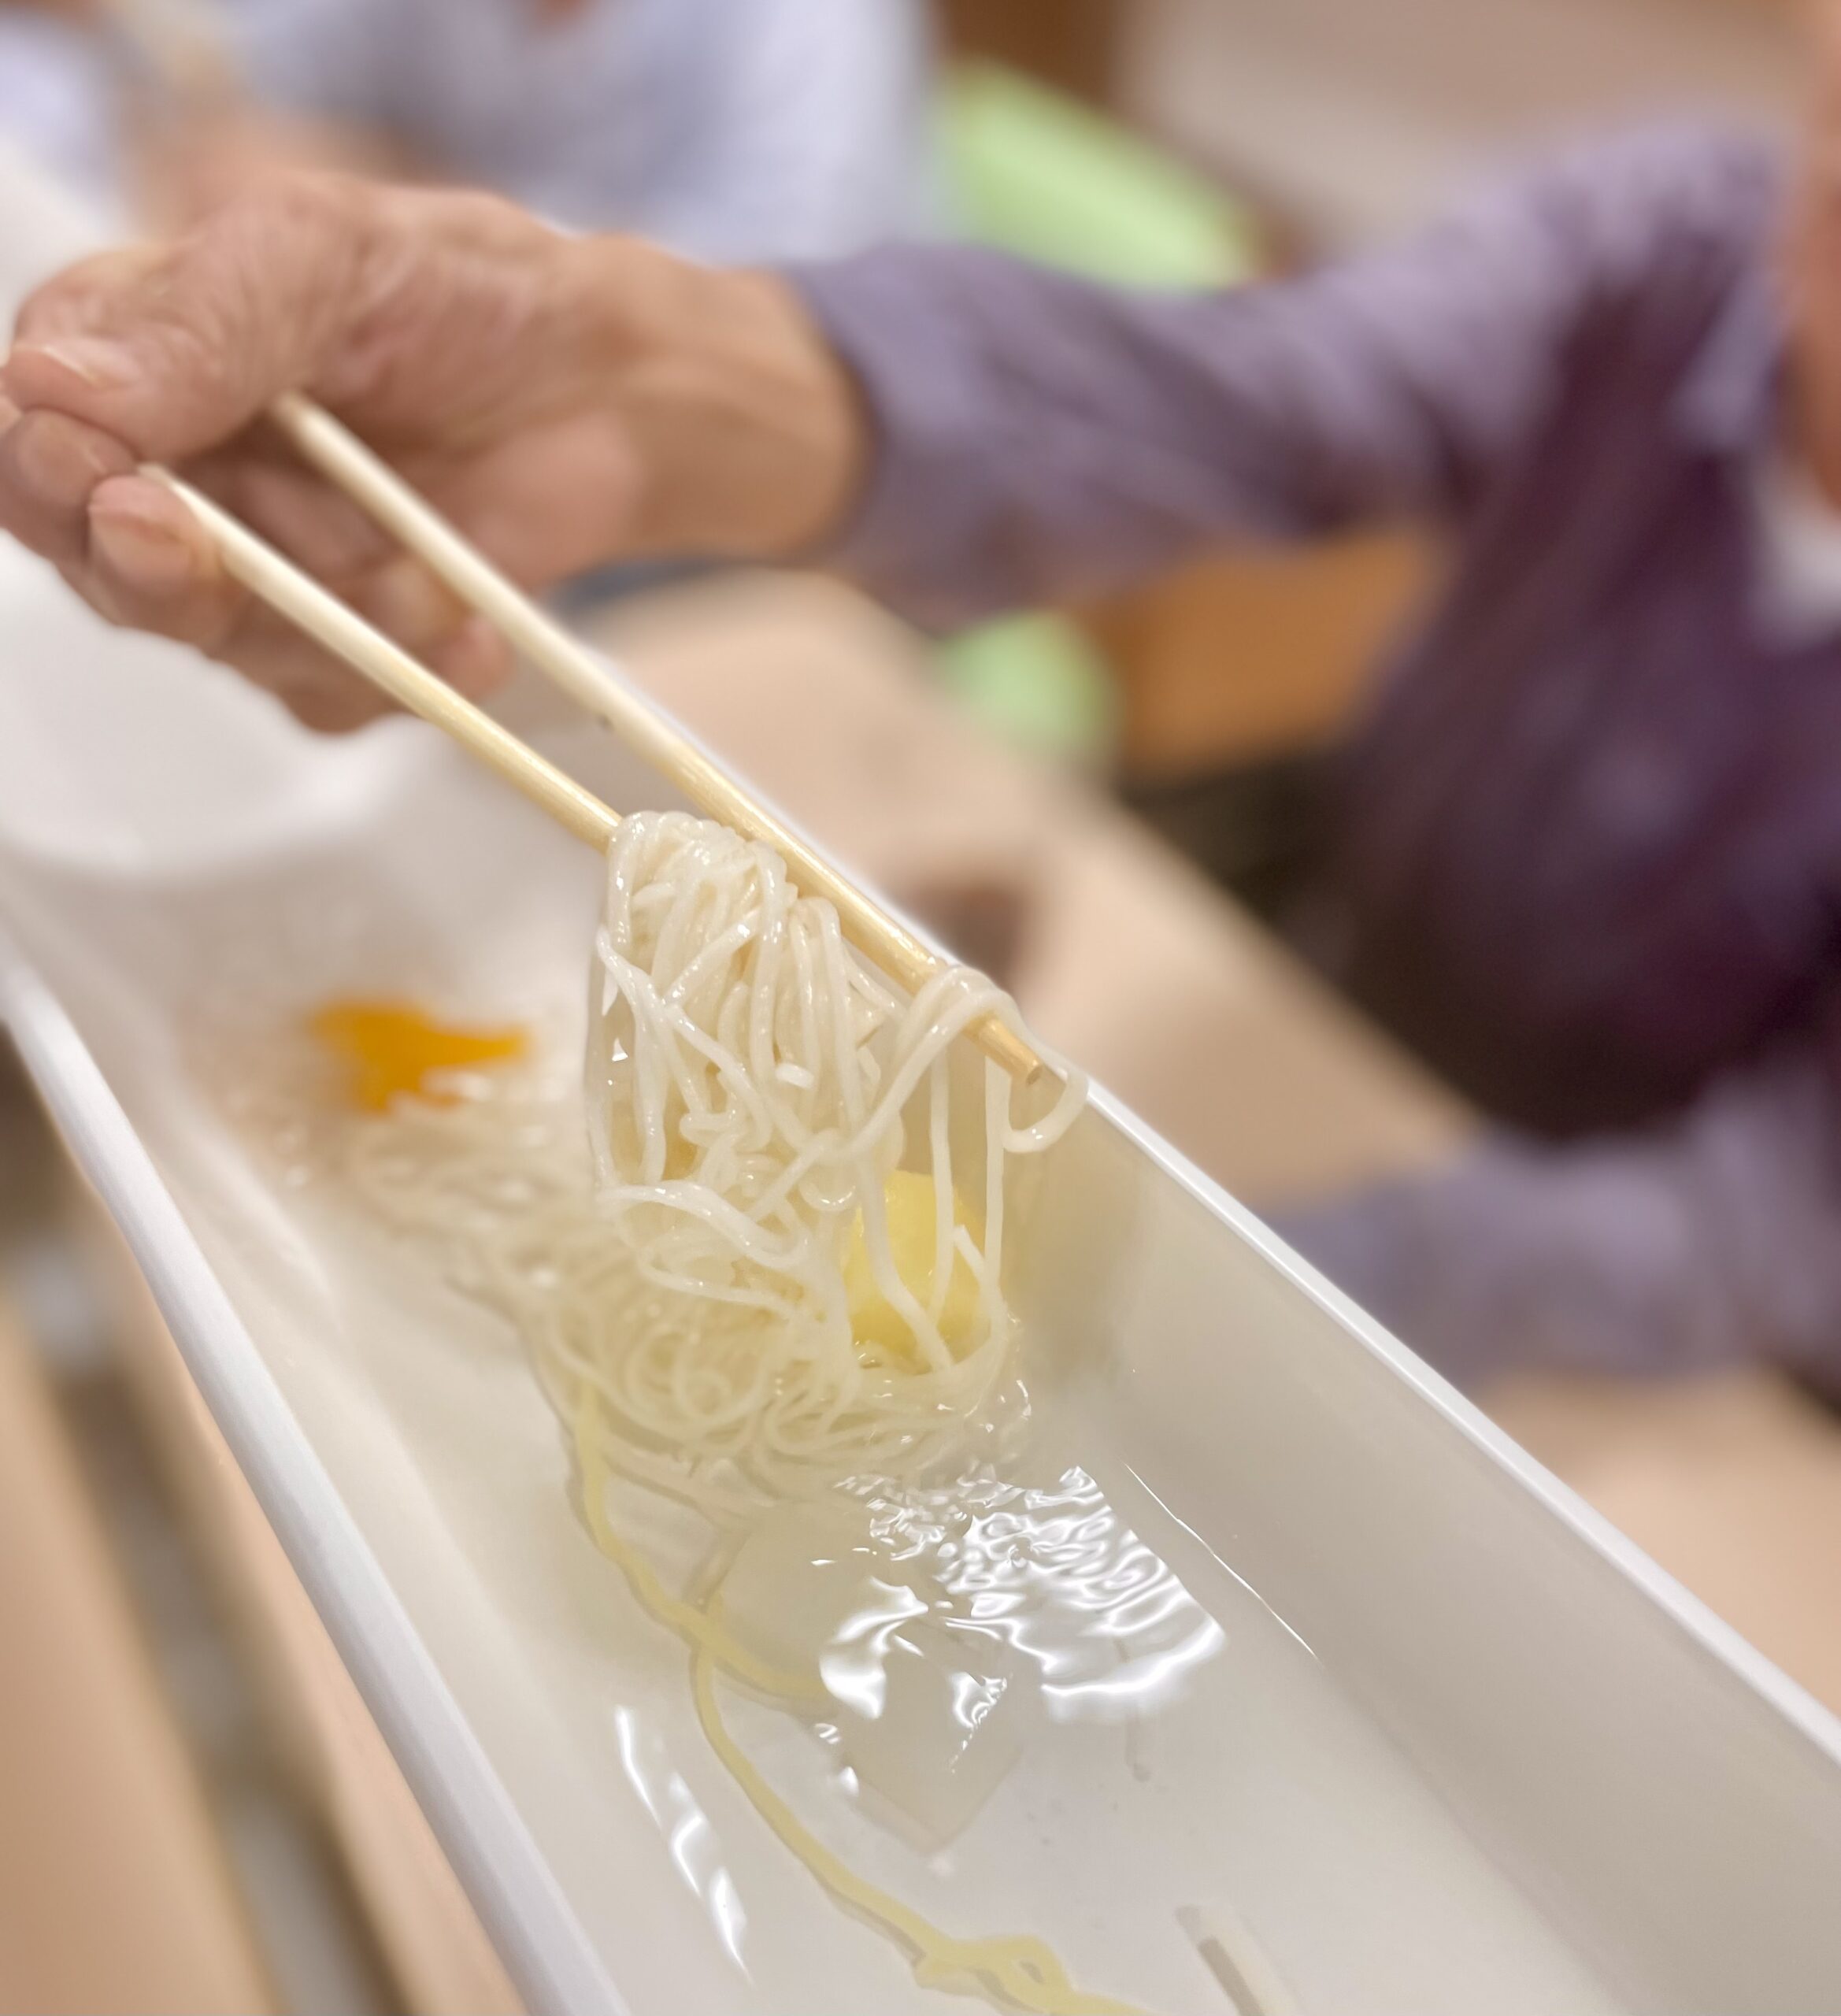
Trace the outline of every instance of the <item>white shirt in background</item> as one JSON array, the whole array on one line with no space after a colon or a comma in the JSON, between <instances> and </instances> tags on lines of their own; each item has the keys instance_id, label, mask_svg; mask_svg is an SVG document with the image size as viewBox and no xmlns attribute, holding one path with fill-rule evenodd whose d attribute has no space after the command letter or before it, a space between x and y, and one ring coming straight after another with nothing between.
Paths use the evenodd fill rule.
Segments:
<instances>
[{"instance_id":1,"label":"white shirt in background","mask_svg":"<svg viewBox=\"0 0 1841 2016\"><path fill-rule=\"evenodd\" d=\"M436 175L500 191L560 224L581 228L630 228L711 261L820 258L926 228L934 215L930 164L931 36L924 0L589 0L561 20L546 20L535 0L220 0L228 46L254 98L289 112L362 127L390 136ZM121 195L109 54L94 36L27 10L0 7L0 128L91 198Z\"/></svg>"},{"instance_id":2,"label":"white shirt in background","mask_svg":"<svg viewBox=\"0 0 1841 2016\"><path fill-rule=\"evenodd\" d=\"M122 153L117 132L116 80L113 54L102 38L78 24L24 7L0 6L0 143L17 161L28 162L100 213L121 215ZM0 215L0 235L6 233L12 207Z\"/></svg>"}]
</instances>

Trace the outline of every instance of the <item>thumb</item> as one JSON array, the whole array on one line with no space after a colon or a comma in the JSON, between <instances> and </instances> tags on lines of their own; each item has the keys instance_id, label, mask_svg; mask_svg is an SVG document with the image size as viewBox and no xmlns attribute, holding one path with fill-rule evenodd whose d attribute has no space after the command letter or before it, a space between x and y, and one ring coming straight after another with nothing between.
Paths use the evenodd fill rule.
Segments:
<instances>
[{"instance_id":1,"label":"thumb","mask_svg":"<svg viewBox=\"0 0 1841 2016\"><path fill-rule=\"evenodd\" d=\"M49 408L83 421L121 441L139 458L180 461L219 444L246 425L281 391L309 381L343 336L356 294L365 235L355 186L335 178L305 177L272 183L219 212L171 245L108 253L72 268L39 289L20 311L13 347L0 371L0 391L22 412Z\"/></svg>"}]
</instances>

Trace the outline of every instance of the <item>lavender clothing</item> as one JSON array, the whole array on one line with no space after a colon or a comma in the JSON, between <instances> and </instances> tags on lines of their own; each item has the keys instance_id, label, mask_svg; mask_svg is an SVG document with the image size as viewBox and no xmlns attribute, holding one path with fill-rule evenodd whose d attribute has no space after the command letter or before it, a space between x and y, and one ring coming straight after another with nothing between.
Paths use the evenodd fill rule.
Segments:
<instances>
[{"instance_id":1,"label":"lavender clothing","mask_svg":"<svg viewBox=\"0 0 1841 2016\"><path fill-rule=\"evenodd\" d=\"M1606 145L1530 173L1405 245L1302 280L1204 296L1132 296L969 250L894 249L798 276L811 306L860 380L880 443L867 497L836 558L893 604L932 625L1125 580L1223 539L1302 537L1387 517L1435 521L1454 550L1438 603L1378 684L1343 758L1324 867L1298 934L1332 974L1518 1135L1499 1134L1449 1174L1324 1208L1290 1227L1346 1287L1462 1378L1507 1359L1567 1356L1623 1366L1710 1362L1757 1350L1841 1371L1841 1063L1836 891L1841 859L1841 633L1784 635L1765 609L1755 478L1775 439L1783 335L1769 274L1782 164L1759 143L1675 132Z\"/></svg>"}]
</instances>

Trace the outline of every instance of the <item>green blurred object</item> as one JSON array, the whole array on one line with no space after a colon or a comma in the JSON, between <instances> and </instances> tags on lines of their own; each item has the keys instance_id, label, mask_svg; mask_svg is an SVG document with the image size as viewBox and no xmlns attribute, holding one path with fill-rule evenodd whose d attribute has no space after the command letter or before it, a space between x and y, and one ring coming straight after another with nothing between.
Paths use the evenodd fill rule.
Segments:
<instances>
[{"instance_id":1,"label":"green blurred object","mask_svg":"<svg viewBox=\"0 0 1841 2016\"><path fill-rule=\"evenodd\" d=\"M1103 656L1076 624L1054 613L1030 613L1006 617L962 633L939 647L940 681L1002 739L1036 754L1097 768L1109 758L1113 748L1118 710L1115 686Z\"/></svg>"},{"instance_id":2,"label":"green blurred object","mask_svg":"<svg viewBox=\"0 0 1841 2016\"><path fill-rule=\"evenodd\" d=\"M1002 65L983 62L964 65L948 75L940 106L940 141L951 216L960 236L1114 285L1162 289L1220 287L1246 277L1255 265L1251 224L1230 198L1139 138L1079 102ZM1052 613L1011 617L961 635L942 648L943 681L993 732L1017 747L1097 769L1111 757L1118 713L1116 689L1102 656L1076 624Z\"/></svg>"},{"instance_id":3,"label":"green blurred object","mask_svg":"<svg viewBox=\"0 0 1841 2016\"><path fill-rule=\"evenodd\" d=\"M948 75L940 106L940 145L951 216L963 236L1072 272L1120 284L1161 289L1220 286L1246 276L1254 266L1254 233L1245 214L1221 191L1089 107L1003 66L983 61L961 66Z\"/></svg>"}]
</instances>

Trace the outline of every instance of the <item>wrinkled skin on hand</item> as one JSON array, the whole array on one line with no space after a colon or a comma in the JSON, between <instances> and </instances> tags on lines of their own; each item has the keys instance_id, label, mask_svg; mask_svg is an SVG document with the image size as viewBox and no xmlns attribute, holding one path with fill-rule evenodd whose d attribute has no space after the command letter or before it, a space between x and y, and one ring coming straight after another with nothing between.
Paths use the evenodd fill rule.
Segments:
<instances>
[{"instance_id":1,"label":"wrinkled skin on hand","mask_svg":"<svg viewBox=\"0 0 1841 2016\"><path fill-rule=\"evenodd\" d=\"M565 237L498 198L306 176L265 183L175 242L111 250L59 275L27 301L0 376L0 525L55 564L73 587L109 620L191 642L269 687L312 726L350 727L381 710L375 694L231 582L183 503L135 472L144 460L175 465L466 693L483 694L509 669L502 643L357 510L302 465L261 416L280 391L301 388L346 419L516 580L535 588L620 556L673 552L765 556L809 544L839 517L858 478L864 432L851 385L788 288L769 276L706 271L632 239Z\"/></svg>"}]
</instances>

